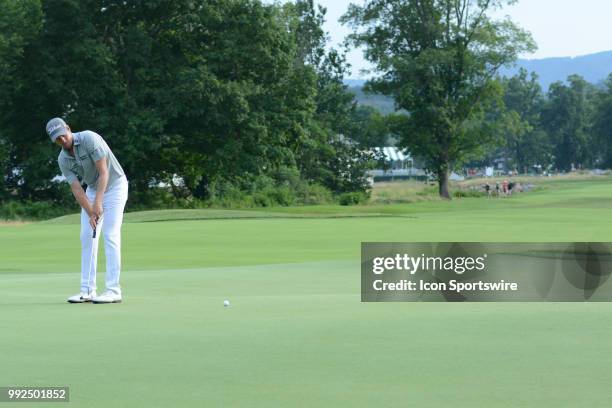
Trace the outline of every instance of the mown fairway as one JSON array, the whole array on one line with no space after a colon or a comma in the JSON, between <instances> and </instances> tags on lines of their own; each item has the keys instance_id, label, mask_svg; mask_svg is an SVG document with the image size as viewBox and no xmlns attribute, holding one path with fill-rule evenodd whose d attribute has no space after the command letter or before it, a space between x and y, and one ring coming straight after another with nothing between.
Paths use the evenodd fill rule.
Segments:
<instances>
[{"instance_id":1,"label":"mown fairway","mask_svg":"<svg viewBox=\"0 0 612 408\"><path fill-rule=\"evenodd\" d=\"M193 210L127 214L123 232L124 273L124 303L117 305L67 305L64 298L78 291L79 245L77 218L68 217L50 222L0 227L0 386L71 386L71 407L274 406L412 406L511 407L608 406L612 377L612 303L361 304L360 300L359 259L360 241L612 241L612 180L560 182L544 190L504 199L463 199L454 201L355 207L308 207L250 211ZM225 297L232 302L231 308L222 307ZM103 290L103 274L98 275L98 286Z\"/></svg>"}]
</instances>

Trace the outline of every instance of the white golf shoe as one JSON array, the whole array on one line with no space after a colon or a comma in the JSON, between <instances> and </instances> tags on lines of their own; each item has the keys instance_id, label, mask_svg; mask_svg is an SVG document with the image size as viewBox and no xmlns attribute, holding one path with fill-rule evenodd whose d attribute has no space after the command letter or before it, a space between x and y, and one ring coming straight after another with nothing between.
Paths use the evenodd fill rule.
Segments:
<instances>
[{"instance_id":1,"label":"white golf shoe","mask_svg":"<svg viewBox=\"0 0 612 408\"><path fill-rule=\"evenodd\" d=\"M119 295L111 291L107 290L100 295L93 298L93 303L96 304L117 303L121 303L122 299L121 295Z\"/></svg>"},{"instance_id":2,"label":"white golf shoe","mask_svg":"<svg viewBox=\"0 0 612 408\"><path fill-rule=\"evenodd\" d=\"M95 291L89 293L85 292L81 292L80 294L74 295L68 298L67 301L70 303L80 303L91 302L96 295Z\"/></svg>"}]
</instances>

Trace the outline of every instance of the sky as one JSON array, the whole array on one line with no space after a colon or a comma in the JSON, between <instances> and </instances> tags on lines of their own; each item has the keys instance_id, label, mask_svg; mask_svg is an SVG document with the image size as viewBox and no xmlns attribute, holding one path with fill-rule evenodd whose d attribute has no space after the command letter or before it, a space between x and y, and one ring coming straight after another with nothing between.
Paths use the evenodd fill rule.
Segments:
<instances>
[{"instance_id":1,"label":"sky","mask_svg":"<svg viewBox=\"0 0 612 408\"><path fill-rule=\"evenodd\" d=\"M518 4L508 7L501 11L500 16L508 15L517 24L531 33L539 48L534 54L521 56L521 58L528 58L571 57L612 50L612 0L519 0ZM344 37L350 33L350 29L337 21L346 10L349 3L363 4L363 0L315 0L315 2L327 8L327 16L326 29L329 33L331 38L331 45L336 46L343 41ZM352 66L350 78L368 78L368 74L360 74L360 69L366 69L371 66L364 59L360 50L354 50L348 54L348 61Z\"/></svg>"}]
</instances>

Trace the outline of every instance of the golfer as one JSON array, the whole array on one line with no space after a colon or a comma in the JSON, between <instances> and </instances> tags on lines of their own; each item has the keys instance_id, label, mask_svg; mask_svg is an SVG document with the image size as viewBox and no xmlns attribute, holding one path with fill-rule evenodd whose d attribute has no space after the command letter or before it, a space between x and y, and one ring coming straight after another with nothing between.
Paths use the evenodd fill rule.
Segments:
<instances>
[{"instance_id":1,"label":"golfer","mask_svg":"<svg viewBox=\"0 0 612 408\"><path fill-rule=\"evenodd\" d=\"M119 303L123 300L119 281L121 266L121 229L124 209L128 195L128 184L124 171L108 146L101 136L90 130L73 133L68 125L60 118L54 118L47 123L46 130L51 140L62 148L58 157L59 168L68 183L76 200L81 207L81 286L80 293L68 298L68 302L73 303L91 302L96 303ZM99 233L104 234L106 261L106 290L98 296L96 292L96 270ZM88 186L85 192L82 187L81 182Z\"/></svg>"}]
</instances>

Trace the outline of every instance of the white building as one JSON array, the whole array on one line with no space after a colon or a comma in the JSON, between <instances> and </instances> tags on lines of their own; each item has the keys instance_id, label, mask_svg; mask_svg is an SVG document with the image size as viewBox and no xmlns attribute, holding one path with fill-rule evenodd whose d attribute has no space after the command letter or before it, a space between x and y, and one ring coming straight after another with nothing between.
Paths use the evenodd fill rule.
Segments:
<instances>
[{"instance_id":1,"label":"white building","mask_svg":"<svg viewBox=\"0 0 612 408\"><path fill-rule=\"evenodd\" d=\"M426 176L425 171L417 166L412 156L405 149L401 149L396 147L391 146L389 147L378 147L371 149L378 155L382 155L384 162L384 168L376 169L368 171L368 176L372 177L374 181L414 178L422 178Z\"/></svg>"}]
</instances>

